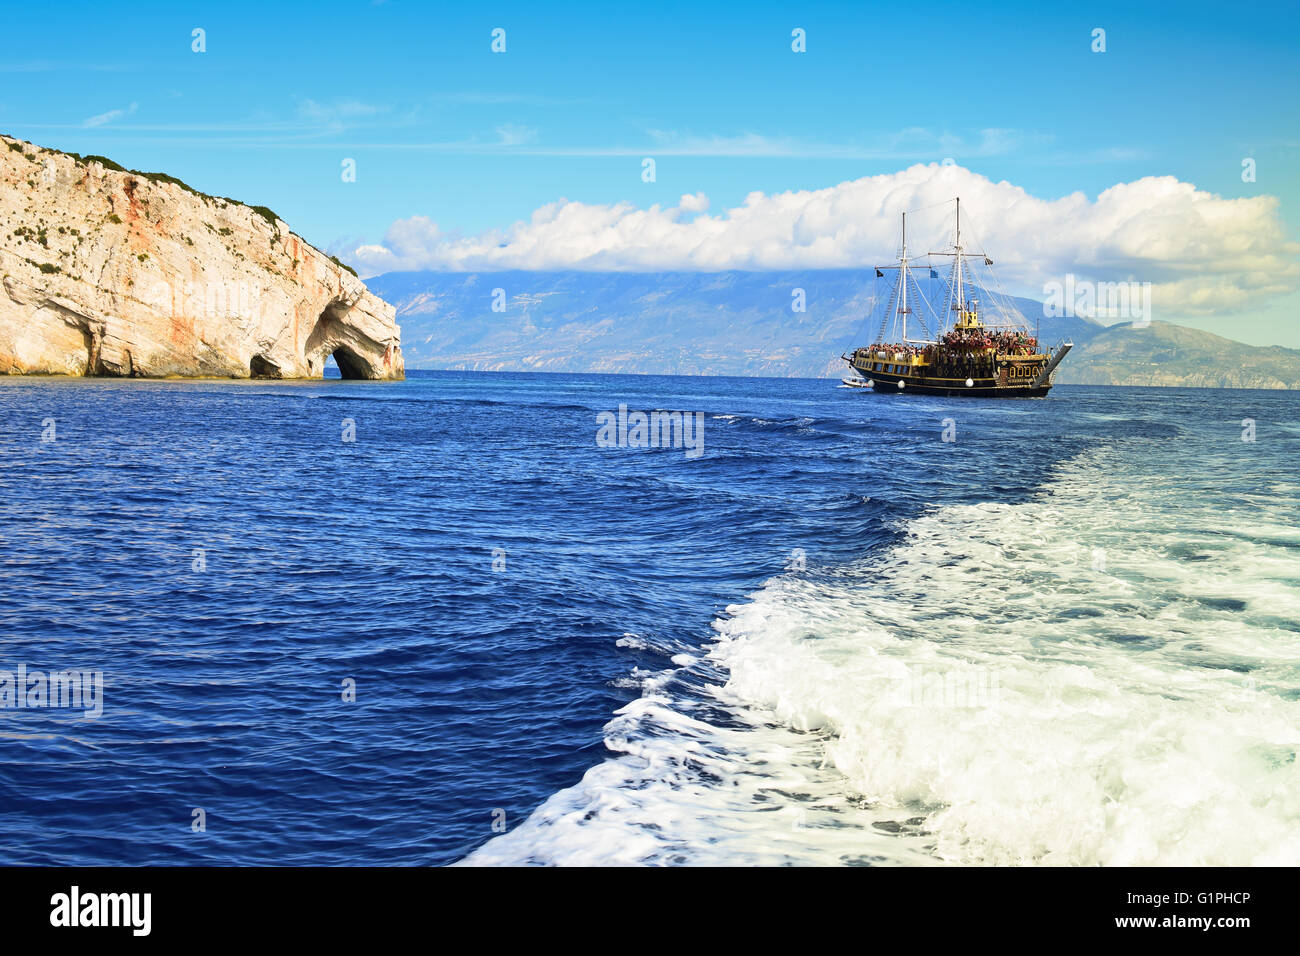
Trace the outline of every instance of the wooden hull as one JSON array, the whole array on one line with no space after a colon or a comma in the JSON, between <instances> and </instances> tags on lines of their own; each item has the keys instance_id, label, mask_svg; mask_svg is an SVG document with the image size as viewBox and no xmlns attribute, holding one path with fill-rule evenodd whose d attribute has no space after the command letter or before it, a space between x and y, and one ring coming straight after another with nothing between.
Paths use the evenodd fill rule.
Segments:
<instances>
[{"instance_id":1,"label":"wooden hull","mask_svg":"<svg viewBox=\"0 0 1300 956\"><path fill-rule=\"evenodd\" d=\"M869 390L885 394L908 394L953 397L978 398L1031 398L1046 397L1052 386L1050 382L1036 387L1029 383L1010 383L1003 385L993 378L973 378L971 387L961 383L927 381L923 376L897 374L880 371L866 371L850 364L858 374L871 383Z\"/></svg>"},{"instance_id":2,"label":"wooden hull","mask_svg":"<svg viewBox=\"0 0 1300 956\"><path fill-rule=\"evenodd\" d=\"M873 384L870 390L887 394L905 394L973 398L1033 398L1046 396L1051 388L1050 383L1036 388L1028 385L1015 385L999 386L992 380L976 380L972 387L958 387L930 385L914 380L906 380L902 389L898 385L901 376L881 374L871 380Z\"/></svg>"}]
</instances>

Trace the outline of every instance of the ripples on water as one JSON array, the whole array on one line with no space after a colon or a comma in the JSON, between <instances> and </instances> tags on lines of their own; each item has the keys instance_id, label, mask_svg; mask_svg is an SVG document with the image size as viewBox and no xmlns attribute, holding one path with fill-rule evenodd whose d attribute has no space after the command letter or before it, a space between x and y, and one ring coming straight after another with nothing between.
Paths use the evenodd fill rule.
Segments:
<instances>
[{"instance_id":1,"label":"ripples on water","mask_svg":"<svg viewBox=\"0 0 1300 956\"><path fill-rule=\"evenodd\" d=\"M0 710L0 840L20 862L376 863L479 862L1300 862L1297 768L1300 589L1296 399L1284 393L1060 388L1045 402L1004 403L864 395L820 381L418 373L403 384L190 383L11 380L0 382L1 668L103 670L106 710L96 721L58 710ZM620 405L705 412L705 454L595 447L595 414ZM939 441L945 416L956 420L957 442ZM1241 442L1242 418L1256 420L1257 442ZM207 832L191 832L193 808L207 811ZM356 679L357 702L340 699L343 679ZM342 442L343 418L355 420L356 442ZM39 441L49 417L58 439Z\"/></svg>"}]
</instances>

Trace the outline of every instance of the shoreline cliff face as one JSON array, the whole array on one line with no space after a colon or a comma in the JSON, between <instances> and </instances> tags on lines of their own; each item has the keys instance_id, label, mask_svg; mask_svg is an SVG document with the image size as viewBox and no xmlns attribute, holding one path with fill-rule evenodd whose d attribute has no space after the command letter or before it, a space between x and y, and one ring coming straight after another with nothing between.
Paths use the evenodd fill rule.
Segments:
<instances>
[{"instance_id":1,"label":"shoreline cliff face","mask_svg":"<svg viewBox=\"0 0 1300 956\"><path fill-rule=\"evenodd\" d=\"M373 294L350 270L295 235L269 210L199 193L170 177L123 170L108 160L58 152L0 135L0 373L159 377L320 378L331 354L346 379L403 379L404 365L394 308Z\"/></svg>"}]
</instances>

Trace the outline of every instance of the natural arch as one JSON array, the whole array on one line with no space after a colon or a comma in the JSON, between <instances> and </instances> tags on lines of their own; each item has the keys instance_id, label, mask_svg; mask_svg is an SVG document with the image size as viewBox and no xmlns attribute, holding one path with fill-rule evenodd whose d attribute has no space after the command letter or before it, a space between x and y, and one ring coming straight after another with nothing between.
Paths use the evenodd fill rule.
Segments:
<instances>
[{"instance_id":1,"label":"natural arch","mask_svg":"<svg viewBox=\"0 0 1300 956\"><path fill-rule=\"evenodd\" d=\"M346 304L331 300L322 310L307 339L303 353L312 375L323 374L331 356L338 367L341 379L366 380L377 378L377 361L369 350L366 336L348 325L345 319L348 310Z\"/></svg>"},{"instance_id":2,"label":"natural arch","mask_svg":"<svg viewBox=\"0 0 1300 956\"><path fill-rule=\"evenodd\" d=\"M341 379L364 379L369 378L368 367L363 359L347 346L339 346L333 351L332 355L340 371Z\"/></svg>"}]
</instances>

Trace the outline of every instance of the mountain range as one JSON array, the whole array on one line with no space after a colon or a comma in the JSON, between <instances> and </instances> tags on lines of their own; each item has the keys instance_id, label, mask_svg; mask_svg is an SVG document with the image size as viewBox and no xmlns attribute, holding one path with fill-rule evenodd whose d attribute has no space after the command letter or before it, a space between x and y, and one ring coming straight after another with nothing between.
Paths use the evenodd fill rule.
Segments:
<instances>
[{"instance_id":1,"label":"mountain range","mask_svg":"<svg viewBox=\"0 0 1300 956\"><path fill-rule=\"evenodd\" d=\"M875 340L890 280L874 278L871 270L805 270L774 272L587 272L572 270L453 273L425 271L388 273L366 280L371 290L396 306L406 364L413 368L669 374L838 377L846 370L840 353ZM1043 304L1028 298L995 295L983 310L986 322L997 322L1002 314L1019 318L1049 346L1068 338L1076 347L1057 372L1058 383L1279 388L1300 388L1300 351L1278 347L1257 347L1165 322L1108 326L1078 316L1045 317ZM925 303L942 304L943 280L925 279L919 281L925 298L913 321L925 318Z\"/></svg>"}]
</instances>

